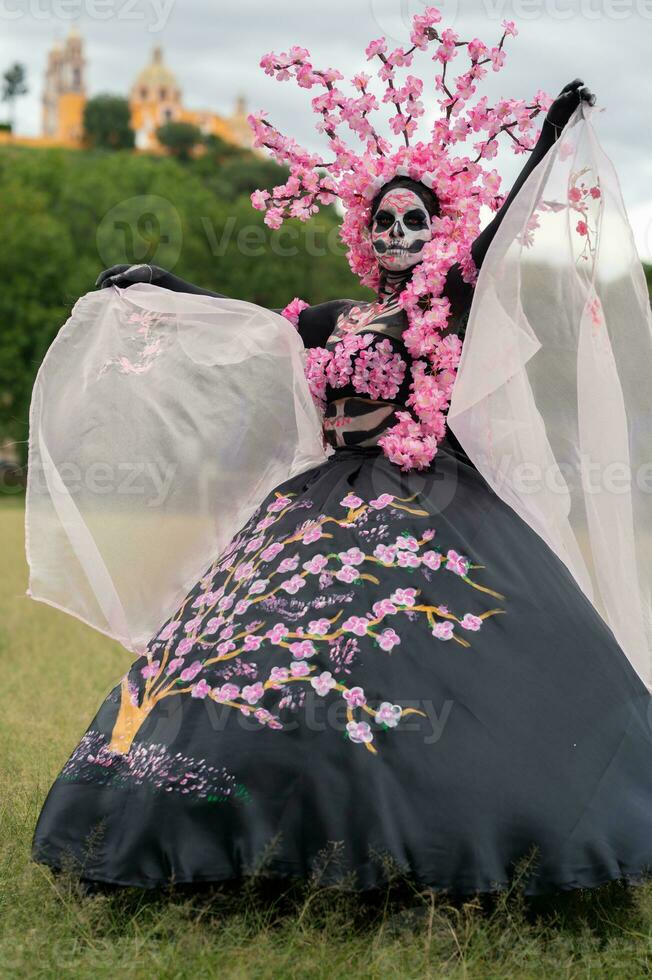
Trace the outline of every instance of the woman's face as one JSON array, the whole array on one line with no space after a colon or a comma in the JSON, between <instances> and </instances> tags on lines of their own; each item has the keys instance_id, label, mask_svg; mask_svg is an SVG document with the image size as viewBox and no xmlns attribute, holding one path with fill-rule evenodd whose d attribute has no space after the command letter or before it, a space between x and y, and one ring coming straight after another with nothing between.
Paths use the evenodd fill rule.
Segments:
<instances>
[{"instance_id":1,"label":"woman's face","mask_svg":"<svg viewBox=\"0 0 652 980\"><path fill-rule=\"evenodd\" d=\"M429 214L420 196L410 189L398 187L390 190L382 197L372 221L371 232L371 242L379 265L389 271L403 271L421 262L423 246L433 238Z\"/></svg>"}]
</instances>

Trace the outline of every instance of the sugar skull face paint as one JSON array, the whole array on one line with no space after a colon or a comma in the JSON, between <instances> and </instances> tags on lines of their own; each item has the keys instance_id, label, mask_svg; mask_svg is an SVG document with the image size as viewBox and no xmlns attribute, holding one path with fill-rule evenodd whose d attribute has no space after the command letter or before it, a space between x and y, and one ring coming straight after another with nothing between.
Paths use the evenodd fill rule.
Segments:
<instances>
[{"instance_id":1,"label":"sugar skull face paint","mask_svg":"<svg viewBox=\"0 0 652 980\"><path fill-rule=\"evenodd\" d=\"M380 267L392 271L401 271L409 268L421 261L423 246L432 239L432 233L429 214L422 200L415 192L405 188L397 188L388 191L381 200L373 219L371 231L372 245Z\"/></svg>"}]
</instances>

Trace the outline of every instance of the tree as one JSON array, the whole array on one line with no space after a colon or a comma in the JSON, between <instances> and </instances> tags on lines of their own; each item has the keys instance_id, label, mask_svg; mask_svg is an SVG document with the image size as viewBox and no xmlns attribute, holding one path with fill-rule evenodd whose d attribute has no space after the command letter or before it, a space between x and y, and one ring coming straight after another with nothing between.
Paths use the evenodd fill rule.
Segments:
<instances>
[{"instance_id":1,"label":"tree","mask_svg":"<svg viewBox=\"0 0 652 980\"><path fill-rule=\"evenodd\" d=\"M12 131L15 131L15 100L22 95L27 94L28 90L26 82L26 72L24 66L19 63L15 63L3 74L2 101L8 102L9 106L9 124Z\"/></svg>"},{"instance_id":2,"label":"tree","mask_svg":"<svg viewBox=\"0 0 652 980\"><path fill-rule=\"evenodd\" d=\"M134 133L131 127L131 113L128 101L123 97L106 94L101 94L89 100L85 105L83 120L85 139L89 146L114 150L125 149L130 149L134 147Z\"/></svg>"},{"instance_id":3,"label":"tree","mask_svg":"<svg viewBox=\"0 0 652 980\"><path fill-rule=\"evenodd\" d=\"M210 133L203 137L203 143L206 149L204 159L208 158L216 162L220 162L241 155L241 148L217 135Z\"/></svg>"},{"instance_id":4,"label":"tree","mask_svg":"<svg viewBox=\"0 0 652 980\"><path fill-rule=\"evenodd\" d=\"M202 142L202 134L198 127L190 123L170 121L159 128L156 133L158 141L174 156L179 160L188 160L196 146Z\"/></svg>"}]
</instances>

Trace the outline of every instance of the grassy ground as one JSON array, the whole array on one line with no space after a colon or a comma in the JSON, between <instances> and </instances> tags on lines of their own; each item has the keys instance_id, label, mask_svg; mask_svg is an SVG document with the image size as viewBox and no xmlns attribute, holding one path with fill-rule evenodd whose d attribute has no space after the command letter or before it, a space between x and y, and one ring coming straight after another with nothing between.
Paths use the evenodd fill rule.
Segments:
<instances>
[{"instance_id":1,"label":"grassy ground","mask_svg":"<svg viewBox=\"0 0 652 980\"><path fill-rule=\"evenodd\" d=\"M369 901L311 887L272 894L259 882L243 890L219 890L196 897L175 893L157 897L131 891L112 896L84 897L73 879L54 880L48 871L29 861L30 836L45 793L101 701L128 664L128 654L70 618L23 598L27 578L22 549L22 509L20 500L0 501L0 536L3 573L0 595L0 659L3 683L0 698L0 977L165 978L301 978L542 977L632 978L652 975L652 885L629 890L618 886L567 896L533 906L524 902L516 889L489 908L475 901L455 906L399 887Z\"/></svg>"}]
</instances>

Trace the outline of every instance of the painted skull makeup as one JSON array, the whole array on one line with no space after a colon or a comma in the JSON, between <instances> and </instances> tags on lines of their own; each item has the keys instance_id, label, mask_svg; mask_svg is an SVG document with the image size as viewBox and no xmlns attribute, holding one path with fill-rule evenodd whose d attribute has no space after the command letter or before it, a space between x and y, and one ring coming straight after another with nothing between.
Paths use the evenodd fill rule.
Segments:
<instances>
[{"instance_id":1,"label":"painted skull makeup","mask_svg":"<svg viewBox=\"0 0 652 980\"><path fill-rule=\"evenodd\" d=\"M413 191L406 188L395 188L387 192L380 201L372 222L371 235L372 246L380 266L388 271L400 271L408 269L420 262L424 245L432 239L431 220L427 209L419 195Z\"/></svg>"}]
</instances>

